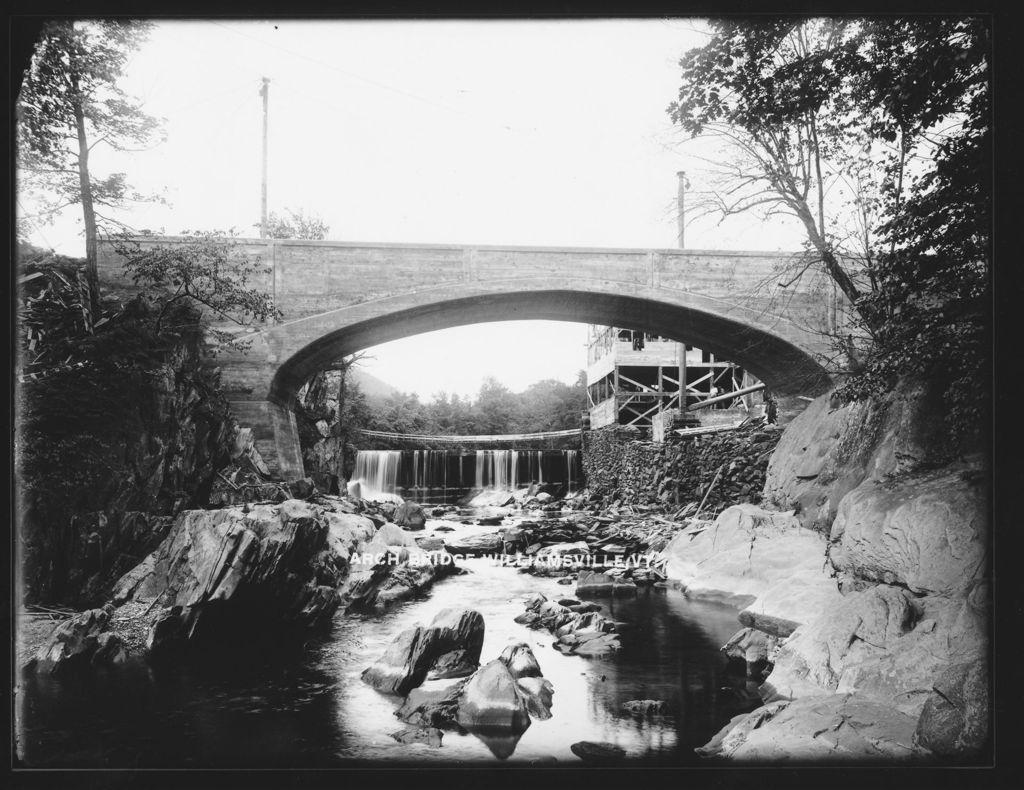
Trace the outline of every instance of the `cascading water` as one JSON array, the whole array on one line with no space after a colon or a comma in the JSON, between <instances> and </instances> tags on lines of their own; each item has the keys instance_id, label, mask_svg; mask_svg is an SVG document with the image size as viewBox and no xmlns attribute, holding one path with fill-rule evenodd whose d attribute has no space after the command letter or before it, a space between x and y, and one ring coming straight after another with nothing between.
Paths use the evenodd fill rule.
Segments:
<instances>
[{"instance_id":1,"label":"cascading water","mask_svg":"<svg viewBox=\"0 0 1024 790\"><path fill-rule=\"evenodd\" d=\"M397 495L423 503L452 503L475 489L510 491L526 487L533 483L547 483L565 486L565 494L578 491L582 475L579 450L465 450L362 451L358 453L352 483L359 482L362 496L369 499L391 499Z\"/></svg>"},{"instance_id":2,"label":"cascading water","mask_svg":"<svg viewBox=\"0 0 1024 790\"><path fill-rule=\"evenodd\" d=\"M357 483L359 487L359 494L363 499L391 500L396 498L402 457L402 451L358 451L354 473L350 485Z\"/></svg>"}]
</instances>

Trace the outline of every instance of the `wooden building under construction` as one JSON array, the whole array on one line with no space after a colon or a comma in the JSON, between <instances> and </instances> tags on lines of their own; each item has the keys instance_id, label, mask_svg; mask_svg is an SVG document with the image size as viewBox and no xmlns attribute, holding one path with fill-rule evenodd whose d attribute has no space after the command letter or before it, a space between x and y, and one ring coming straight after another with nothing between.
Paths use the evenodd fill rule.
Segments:
<instances>
[{"instance_id":1,"label":"wooden building under construction","mask_svg":"<svg viewBox=\"0 0 1024 790\"><path fill-rule=\"evenodd\" d=\"M665 338L635 330L591 325L588 336L587 385L590 428L598 428L614 424L634 426L649 434L655 416L667 410L680 408L680 380L685 384L684 410L710 398L737 392L736 398L724 398L694 413L702 424L721 424L740 420L764 402L762 392L741 392L761 383L757 379L733 363L715 358L712 353Z\"/></svg>"}]
</instances>

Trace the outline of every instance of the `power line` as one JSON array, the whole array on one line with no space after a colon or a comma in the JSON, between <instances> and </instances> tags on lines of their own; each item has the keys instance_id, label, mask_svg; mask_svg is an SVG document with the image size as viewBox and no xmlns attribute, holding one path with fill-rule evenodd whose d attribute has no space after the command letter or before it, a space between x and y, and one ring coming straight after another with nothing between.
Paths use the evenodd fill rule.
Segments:
<instances>
[{"instance_id":1,"label":"power line","mask_svg":"<svg viewBox=\"0 0 1024 790\"><path fill-rule=\"evenodd\" d=\"M291 56L316 64L324 68L365 83L465 117L475 118L497 126L507 131L528 131L537 132L536 128L530 129L515 127L490 118L485 118L478 114L455 108L406 90L368 78L306 54L294 51L282 46L243 32L219 22L212 21L208 23L222 28L237 35L257 42L262 45L272 47Z\"/></svg>"}]
</instances>

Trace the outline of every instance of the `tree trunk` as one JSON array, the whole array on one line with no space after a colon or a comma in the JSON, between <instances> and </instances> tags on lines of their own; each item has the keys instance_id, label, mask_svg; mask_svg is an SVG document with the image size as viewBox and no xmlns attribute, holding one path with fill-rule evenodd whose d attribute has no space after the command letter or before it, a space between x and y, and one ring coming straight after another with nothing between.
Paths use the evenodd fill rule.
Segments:
<instances>
[{"instance_id":1,"label":"tree trunk","mask_svg":"<svg viewBox=\"0 0 1024 790\"><path fill-rule=\"evenodd\" d=\"M86 277L89 288L90 309L94 320L99 313L99 292L97 250L97 230L91 190L91 182L88 166L89 150L78 77L72 72L71 79L78 146L78 167L86 242Z\"/></svg>"}]
</instances>

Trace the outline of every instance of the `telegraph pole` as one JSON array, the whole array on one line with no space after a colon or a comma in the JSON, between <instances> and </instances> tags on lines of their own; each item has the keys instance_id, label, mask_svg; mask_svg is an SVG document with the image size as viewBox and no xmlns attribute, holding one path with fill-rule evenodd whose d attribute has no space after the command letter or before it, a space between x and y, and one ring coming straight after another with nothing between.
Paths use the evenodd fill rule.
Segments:
<instances>
[{"instance_id":1,"label":"telegraph pole","mask_svg":"<svg viewBox=\"0 0 1024 790\"><path fill-rule=\"evenodd\" d=\"M262 151L261 207L260 235L262 239L267 237L267 223L268 219L267 208L267 185L268 151L268 99L270 78L263 77L260 91L263 101Z\"/></svg>"},{"instance_id":2,"label":"telegraph pole","mask_svg":"<svg viewBox=\"0 0 1024 790\"><path fill-rule=\"evenodd\" d=\"M687 372L686 345L678 341L677 346L678 387L679 409L681 413L687 411ZM685 171L677 171L678 181L678 194L677 198L678 218L677 222L678 234L678 245L681 250L685 248L685 217L684 213L685 203L685 191L688 184L685 175Z\"/></svg>"},{"instance_id":3,"label":"telegraph pole","mask_svg":"<svg viewBox=\"0 0 1024 790\"><path fill-rule=\"evenodd\" d=\"M677 220L678 236L678 246L681 250L685 248L685 216L684 212L685 206L685 191L688 184L685 175L685 171L677 171L678 181L678 189L677 202L678 216Z\"/></svg>"}]
</instances>

